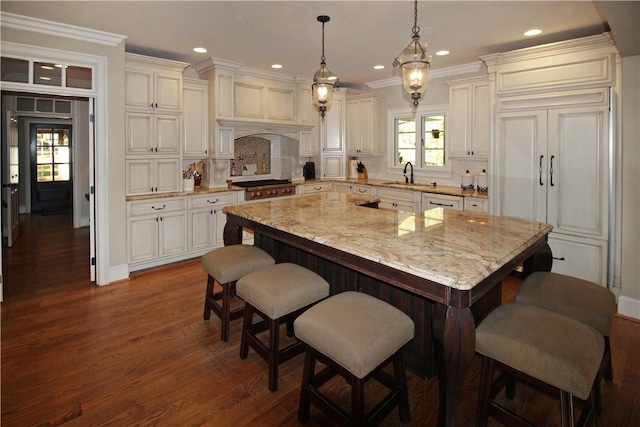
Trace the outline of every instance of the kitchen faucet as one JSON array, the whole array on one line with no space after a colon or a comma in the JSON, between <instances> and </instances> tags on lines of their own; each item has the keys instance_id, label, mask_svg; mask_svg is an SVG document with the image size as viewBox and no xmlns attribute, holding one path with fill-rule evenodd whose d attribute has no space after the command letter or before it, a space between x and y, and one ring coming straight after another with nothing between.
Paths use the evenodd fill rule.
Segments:
<instances>
[{"instance_id":1,"label":"kitchen faucet","mask_svg":"<svg viewBox=\"0 0 640 427\"><path fill-rule=\"evenodd\" d=\"M403 172L403 173L405 177L405 183L409 183L413 184L414 182L413 166L411 162L407 162L405 165ZM410 181L406 174L407 172L407 166L411 166L410 179Z\"/></svg>"}]
</instances>

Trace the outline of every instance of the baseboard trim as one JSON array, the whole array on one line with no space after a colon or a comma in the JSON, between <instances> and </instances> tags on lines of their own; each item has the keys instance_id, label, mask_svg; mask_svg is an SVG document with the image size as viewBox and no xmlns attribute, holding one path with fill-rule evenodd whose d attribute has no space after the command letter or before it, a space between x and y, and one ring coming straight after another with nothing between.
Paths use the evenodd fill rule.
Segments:
<instances>
[{"instance_id":1,"label":"baseboard trim","mask_svg":"<svg viewBox=\"0 0 640 427\"><path fill-rule=\"evenodd\" d=\"M640 300L631 298L624 296L620 296L618 299L618 314L628 317L640 320Z\"/></svg>"}]
</instances>

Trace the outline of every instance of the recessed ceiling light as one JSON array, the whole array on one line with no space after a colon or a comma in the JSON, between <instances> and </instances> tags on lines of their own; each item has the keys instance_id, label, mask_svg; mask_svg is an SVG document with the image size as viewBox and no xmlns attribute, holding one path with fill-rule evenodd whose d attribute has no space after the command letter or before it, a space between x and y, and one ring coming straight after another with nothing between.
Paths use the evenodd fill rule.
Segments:
<instances>
[{"instance_id":1,"label":"recessed ceiling light","mask_svg":"<svg viewBox=\"0 0 640 427\"><path fill-rule=\"evenodd\" d=\"M542 31L538 29L532 29L527 31L523 34L526 36L532 36L540 34Z\"/></svg>"},{"instance_id":2,"label":"recessed ceiling light","mask_svg":"<svg viewBox=\"0 0 640 427\"><path fill-rule=\"evenodd\" d=\"M277 69L281 69L284 67L280 64L274 64L270 66L272 67L270 68Z\"/></svg>"},{"instance_id":3,"label":"recessed ceiling light","mask_svg":"<svg viewBox=\"0 0 640 427\"><path fill-rule=\"evenodd\" d=\"M207 49L201 47L197 47L193 49L194 52L201 53L206 53L207 51Z\"/></svg>"},{"instance_id":4,"label":"recessed ceiling light","mask_svg":"<svg viewBox=\"0 0 640 427\"><path fill-rule=\"evenodd\" d=\"M435 55L440 56L444 56L449 54L450 52L447 50L441 50L435 53L437 54Z\"/></svg>"},{"instance_id":5,"label":"recessed ceiling light","mask_svg":"<svg viewBox=\"0 0 640 427\"><path fill-rule=\"evenodd\" d=\"M373 68L376 70L381 70L385 68L385 66L383 65L375 65Z\"/></svg>"}]
</instances>

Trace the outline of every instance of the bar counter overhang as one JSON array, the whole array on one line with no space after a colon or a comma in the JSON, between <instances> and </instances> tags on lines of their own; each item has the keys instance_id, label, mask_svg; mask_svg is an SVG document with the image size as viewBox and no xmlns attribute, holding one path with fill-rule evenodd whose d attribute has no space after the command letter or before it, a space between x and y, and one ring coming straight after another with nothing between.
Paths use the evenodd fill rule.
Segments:
<instances>
[{"instance_id":1,"label":"bar counter overhang","mask_svg":"<svg viewBox=\"0 0 640 427\"><path fill-rule=\"evenodd\" d=\"M242 228L254 231L254 244L272 254L277 262L294 262L317 272L331 284L331 294L352 290L366 292L394 305L409 315L416 324L415 338L404 348L407 368L421 377L439 376L440 392L439 425L456 426L456 398L474 354L475 344L475 326L488 312L501 303L501 281L519 265L524 264L525 275L537 270L551 270L551 252L547 244L547 236L551 231L551 225L514 218L492 216L477 212L457 211L438 208L418 213L368 208L364 206L376 201L366 197L336 193L313 195L226 207L225 245L242 243Z\"/></svg>"}]
</instances>

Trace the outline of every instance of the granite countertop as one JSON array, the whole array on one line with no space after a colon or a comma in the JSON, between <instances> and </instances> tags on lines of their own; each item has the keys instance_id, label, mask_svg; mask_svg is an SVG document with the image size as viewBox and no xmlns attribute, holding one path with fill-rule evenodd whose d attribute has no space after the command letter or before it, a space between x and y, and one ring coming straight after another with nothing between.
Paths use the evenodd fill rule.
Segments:
<instances>
[{"instance_id":1,"label":"granite countertop","mask_svg":"<svg viewBox=\"0 0 640 427\"><path fill-rule=\"evenodd\" d=\"M298 185L328 182L336 182L347 183L385 187L439 194L456 196L471 197L488 198L488 194L469 190L462 190L462 188L453 186L444 186L421 183L409 184L399 181L394 181L375 179L363 179L359 180L349 179L315 179L317 180L294 181L293 183ZM154 194L127 196L126 201L146 200L151 199L191 196L220 192L235 191L244 191L244 188L232 185L231 188L225 187L207 188L201 187L189 192L178 192Z\"/></svg>"},{"instance_id":2,"label":"granite countertop","mask_svg":"<svg viewBox=\"0 0 640 427\"><path fill-rule=\"evenodd\" d=\"M417 183L411 184L400 181L373 179L335 179L323 180L320 179L316 180L310 180L304 181L304 183L325 182L335 182L368 185L417 191L428 193L468 197L488 198L488 193L482 193L472 190L464 190L460 187L452 186L433 185L432 183Z\"/></svg>"},{"instance_id":3,"label":"granite countertop","mask_svg":"<svg viewBox=\"0 0 640 427\"><path fill-rule=\"evenodd\" d=\"M551 231L551 225L514 218L493 216L477 212L461 211L438 208L416 213L364 207L359 205L376 199L371 197L329 192L305 197L267 200L256 203L236 205L223 208L223 212L248 219L297 236L347 252L450 287L462 290L470 289L508 262L517 254Z\"/></svg>"}]
</instances>

